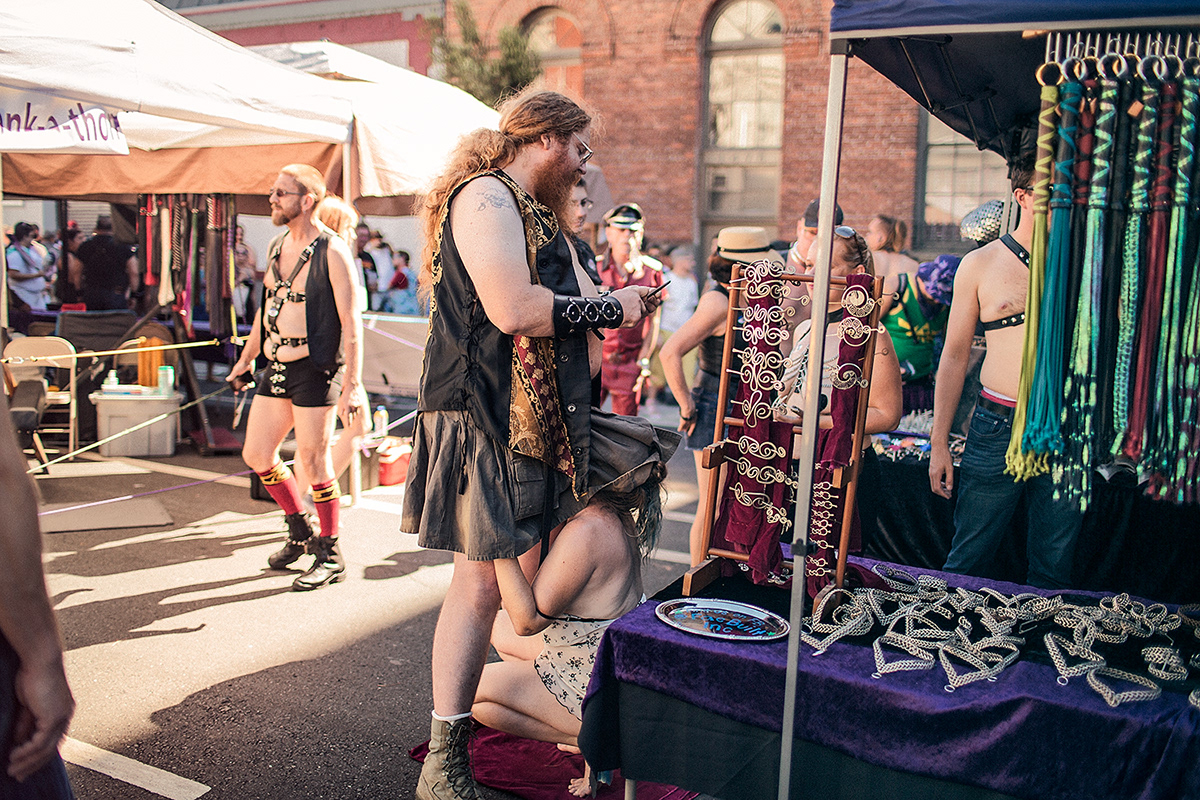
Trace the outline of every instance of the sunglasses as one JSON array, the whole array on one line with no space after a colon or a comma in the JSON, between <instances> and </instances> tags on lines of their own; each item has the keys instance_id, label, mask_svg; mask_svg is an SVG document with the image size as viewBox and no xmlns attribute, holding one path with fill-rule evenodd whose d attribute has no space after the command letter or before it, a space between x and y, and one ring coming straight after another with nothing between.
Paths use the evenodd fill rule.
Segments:
<instances>
[{"instance_id":1,"label":"sunglasses","mask_svg":"<svg viewBox=\"0 0 1200 800\"><path fill-rule=\"evenodd\" d=\"M273 188L267 195L268 199L272 199L276 197L281 197L289 195L303 196L310 193L306 191L299 191L291 192Z\"/></svg>"},{"instance_id":2,"label":"sunglasses","mask_svg":"<svg viewBox=\"0 0 1200 800\"><path fill-rule=\"evenodd\" d=\"M856 230L849 226L842 225L835 227L834 232L838 237L849 240L853 240L856 238L857 234Z\"/></svg>"}]
</instances>

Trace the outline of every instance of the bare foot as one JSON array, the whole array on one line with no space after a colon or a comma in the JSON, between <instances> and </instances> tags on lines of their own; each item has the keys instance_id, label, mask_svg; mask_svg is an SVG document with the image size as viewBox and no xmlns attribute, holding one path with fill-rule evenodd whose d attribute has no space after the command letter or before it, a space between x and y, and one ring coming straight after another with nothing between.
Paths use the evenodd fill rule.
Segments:
<instances>
[{"instance_id":1,"label":"bare foot","mask_svg":"<svg viewBox=\"0 0 1200 800\"><path fill-rule=\"evenodd\" d=\"M597 783L596 776L590 765L585 762L584 775L580 778L572 779L569 783L568 790L573 796L582 798L587 797L595 798L597 791ZM560 745L560 747L568 747Z\"/></svg>"}]
</instances>

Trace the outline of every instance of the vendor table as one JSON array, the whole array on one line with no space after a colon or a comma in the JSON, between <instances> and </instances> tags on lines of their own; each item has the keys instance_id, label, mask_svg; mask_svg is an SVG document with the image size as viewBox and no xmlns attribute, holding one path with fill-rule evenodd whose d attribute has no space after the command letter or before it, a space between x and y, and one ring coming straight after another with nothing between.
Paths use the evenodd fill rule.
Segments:
<instances>
[{"instance_id":1,"label":"vendor table","mask_svg":"<svg viewBox=\"0 0 1200 800\"><path fill-rule=\"evenodd\" d=\"M1200 796L1200 710L1188 704L1186 694L1166 690L1158 700L1124 703L1112 709L1081 677L1059 686L1054 665L1023 658L1002 672L994 683L980 680L948 693L941 670L890 673L877 680L871 647L839 641L818 657L805 645L799 660L792 798L1035 798L1039 800L1172 799ZM620 768L628 779L660 781L730 800L776 796L787 642L743 643L706 638L671 628L655 617L656 604L675 595L678 584L614 623L603 638L585 704L580 744L586 757L599 769ZM736 578L715 582L706 594L750 602L786 614L788 593L775 588L753 587ZM1031 591L1028 587L942 574L954 586L977 588L985 584L1007 594Z\"/></svg>"}]
</instances>

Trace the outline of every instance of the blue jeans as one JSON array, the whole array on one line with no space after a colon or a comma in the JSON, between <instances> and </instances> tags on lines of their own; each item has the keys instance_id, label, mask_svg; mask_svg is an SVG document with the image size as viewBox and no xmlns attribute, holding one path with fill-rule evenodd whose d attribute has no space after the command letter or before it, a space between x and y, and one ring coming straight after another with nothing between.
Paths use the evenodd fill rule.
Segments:
<instances>
[{"instance_id":1,"label":"blue jeans","mask_svg":"<svg viewBox=\"0 0 1200 800\"><path fill-rule=\"evenodd\" d=\"M1026 501L1027 525L1028 585L1045 589L1070 588L1073 555L1083 516L1072 504L1055 500L1052 475L1045 474L1021 483L1005 473L1005 456L1011 436L1011 420L984 408L976 408L972 418L957 481L958 493L954 516L956 530L944 572L978 575L988 565L1008 530L1013 515L1023 495Z\"/></svg>"}]
</instances>

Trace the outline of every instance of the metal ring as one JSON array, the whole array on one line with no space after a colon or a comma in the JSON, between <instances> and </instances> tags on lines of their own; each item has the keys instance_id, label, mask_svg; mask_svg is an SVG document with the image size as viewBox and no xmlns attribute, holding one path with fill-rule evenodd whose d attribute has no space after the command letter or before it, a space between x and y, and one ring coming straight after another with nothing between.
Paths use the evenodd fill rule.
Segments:
<instances>
[{"instance_id":1,"label":"metal ring","mask_svg":"<svg viewBox=\"0 0 1200 800\"><path fill-rule=\"evenodd\" d=\"M1057 63L1052 61L1048 61L1039 66L1035 74L1036 79L1041 86L1060 85L1064 79L1062 67ZM1046 79L1050 69L1055 70L1056 78L1052 81Z\"/></svg>"},{"instance_id":2,"label":"metal ring","mask_svg":"<svg viewBox=\"0 0 1200 800\"><path fill-rule=\"evenodd\" d=\"M1168 72L1166 61L1162 56L1156 55L1148 55L1139 61L1137 67L1137 74L1143 81L1150 82L1162 82L1167 78Z\"/></svg>"}]
</instances>

